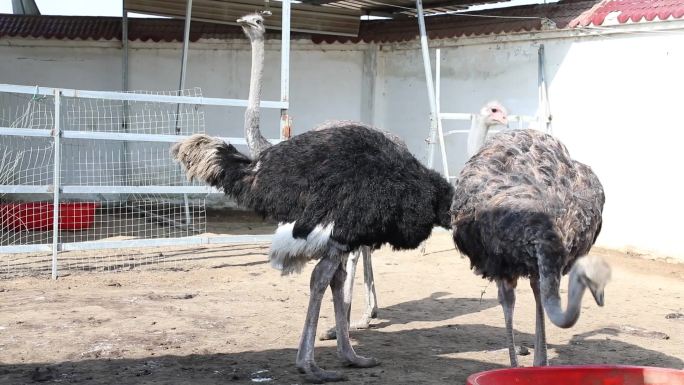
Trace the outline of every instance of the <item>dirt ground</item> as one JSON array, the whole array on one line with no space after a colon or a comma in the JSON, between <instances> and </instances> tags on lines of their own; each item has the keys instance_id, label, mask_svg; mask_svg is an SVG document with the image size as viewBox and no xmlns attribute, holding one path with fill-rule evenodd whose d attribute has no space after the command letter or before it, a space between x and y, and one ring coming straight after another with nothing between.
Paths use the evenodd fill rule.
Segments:
<instances>
[{"instance_id":1,"label":"dirt ground","mask_svg":"<svg viewBox=\"0 0 684 385\"><path fill-rule=\"evenodd\" d=\"M302 275L282 277L267 264L267 246L240 245L177 249L175 253L188 255L181 264L113 273L73 272L52 282L47 275L0 280L0 384L53 383L114 384L221 384L244 383L295 384L304 382L293 366L307 302L310 264ZM380 312L371 329L351 334L358 353L378 358L383 364L371 369L342 368L336 358L334 341L317 342L317 362L326 369L342 370L354 384L463 384L470 373L508 366L502 312L497 302L495 286L471 273L467 261L456 253L447 232L436 232L428 243L427 253L380 250L373 255ZM547 324L551 364L629 364L684 368L684 266L597 249L592 252L604 255L613 267L613 279L606 290L606 307L598 308L589 294L586 298L578 325L566 331ZM534 325L533 297L526 280L519 283L515 322L517 341L532 350ZM332 305L329 292L322 308L319 329L333 325ZM361 280L357 279L353 317L357 316L363 303ZM532 354L520 357L521 365L531 366Z\"/></svg>"}]
</instances>

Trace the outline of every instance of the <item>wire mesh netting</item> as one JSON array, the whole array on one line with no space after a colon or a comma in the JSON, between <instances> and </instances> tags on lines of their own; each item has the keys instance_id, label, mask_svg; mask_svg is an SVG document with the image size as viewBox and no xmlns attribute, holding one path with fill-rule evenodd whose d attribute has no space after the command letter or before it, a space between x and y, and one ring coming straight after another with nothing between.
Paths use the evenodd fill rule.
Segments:
<instances>
[{"instance_id":1,"label":"wire mesh netting","mask_svg":"<svg viewBox=\"0 0 684 385\"><path fill-rule=\"evenodd\" d=\"M64 251L78 249L81 242L98 242L104 248L107 242L147 240L162 238L180 238L206 232L206 215L204 194L194 195L140 191L135 187L184 186L188 185L182 170L169 156L169 143L114 140L60 138L60 185L70 192L60 194L58 242ZM52 137L41 137L0 135L0 266L0 276L42 272L52 262L46 255L53 243L52 225L54 212L53 199L55 145ZM61 131L178 135L187 135L204 132L204 114L200 105L61 97ZM53 130L55 124L54 97L0 92L0 127L11 128ZM144 253L109 249L96 251L70 251L60 252L60 269L111 270L116 266L140 265L142 260L162 262L169 259L154 257L155 252ZM199 89L182 91L181 96L202 96ZM135 92L158 95L178 95L177 91L167 92ZM68 263L70 256L78 255L79 263ZM27 186L42 188L28 191ZM23 250L24 246L32 246L29 251ZM139 260L130 261L135 254Z\"/></svg>"}]
</instances>

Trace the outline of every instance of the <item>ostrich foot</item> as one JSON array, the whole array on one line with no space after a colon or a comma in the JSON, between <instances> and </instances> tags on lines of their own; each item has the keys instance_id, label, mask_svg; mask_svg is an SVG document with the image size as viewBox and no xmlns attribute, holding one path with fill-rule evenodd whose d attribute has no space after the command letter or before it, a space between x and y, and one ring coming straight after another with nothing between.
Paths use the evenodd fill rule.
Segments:
<instances>
[{"instance_id":1,"label":"ostrich foot","mask_svg":"<svg viewBox=\"0 0 684 385\"><path fill-rule=\"evenodd\" d=\"M370 325L371 319L377 318L377 310L375 313L371 313L370 317L366 316L358 321L352 323L349 328L350 331L361 330L369 329ZM335 340L337 336L336 328L334 327L322 332L319 336L319 340L323 341L326 340Z\"/></svg>"},{"instance_id":2,"label":"ostrich foot","mask_svg":"<svg viewBox=\"0 0 684 385\"><path fill-rule=\"evenodd\" d=\"M372 357L366 358L368 357L356 356L352 357L354 358L342 358L343 364L350 367L359 368L369 368L374 367L380 365L380 361Z\"/></svg>"},{"instance_id":3,"label":"ostrich foot","mask_svg":"<svg viewBox=\"0 0 684 385\"><path fill-rule=\"evenodd\" d=\"M319 367L313 362L303 362L296 365L299 372L306 375L307 380L312 383L338 382L343 381L347 381L348 379L345 375L339 372L335 371L330 371L324 370Z\"/></svg>"}]
</instances>

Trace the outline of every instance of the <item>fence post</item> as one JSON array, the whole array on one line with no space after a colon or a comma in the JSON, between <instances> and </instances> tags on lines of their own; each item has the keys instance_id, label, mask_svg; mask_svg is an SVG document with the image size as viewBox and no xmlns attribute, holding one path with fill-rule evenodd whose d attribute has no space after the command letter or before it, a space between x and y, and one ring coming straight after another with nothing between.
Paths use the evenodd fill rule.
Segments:
<instances>
[{"instance_id":1,"label":"fence post","mask_svg":"<svg viewBox=\"0 0 684 385\"><path fill-rule=\"evenodd\" d=\"M54 127L52 132L54 151L53 192L53 234L52 257L52 279L56 279L58 274L57 269L57 258L59 250L59 218L60 212L59 208L60 200L61 157L61 137L62 133L61 126L61 89L55 89L54 94Z\"/></svg>"},{"instance_id":2,"label":"fence post","mask_svg":"<svg viewBox=\"0 0 684 385\"><path fill-rule=\"evenodd\" d=\"M291 4L290 0L282 0L281 43L281 96L280 101L288 103L288 108L280 110L281 117L280 122L280 139L285 140L290 138L292 134L292 126L289 114L289 99L290 69L290 59L291 9Z\"/></svg>"}]
</instances>

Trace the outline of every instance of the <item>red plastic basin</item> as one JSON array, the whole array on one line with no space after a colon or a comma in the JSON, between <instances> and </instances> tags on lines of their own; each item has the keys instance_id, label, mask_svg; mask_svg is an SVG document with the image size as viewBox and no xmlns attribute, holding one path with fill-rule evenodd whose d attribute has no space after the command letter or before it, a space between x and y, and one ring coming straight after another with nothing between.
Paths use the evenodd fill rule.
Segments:
<instances>
[{"instance_id":1,"label":"red plastic basin","mask_svg":"<svg viewBox=\"0 0 684 385\"><path fill-rule=\"evenodd\" d=\"M466 385L684 385L684 370L650 367L608 365L610 366L568 366L516 368L493 370L474 374L468 377Z\"/></svg>"},{"instance_id":2,"label":"red plastic basin","mask_svg":"<svg viewBox=\"0 0 684 385\"><path fill-rule=\"evenodd\" d=\"M50 202L31 202L29 203L9 203L0 205L0 228L16 231L37 230L51 230L53 223L53 204ZM92 226L94 221L95 211L99 205L97 202L72 202L68 203L60 203L59 208L60 215L59 226L61 230L83 230Z\"/></svg>"}]
</instances>

